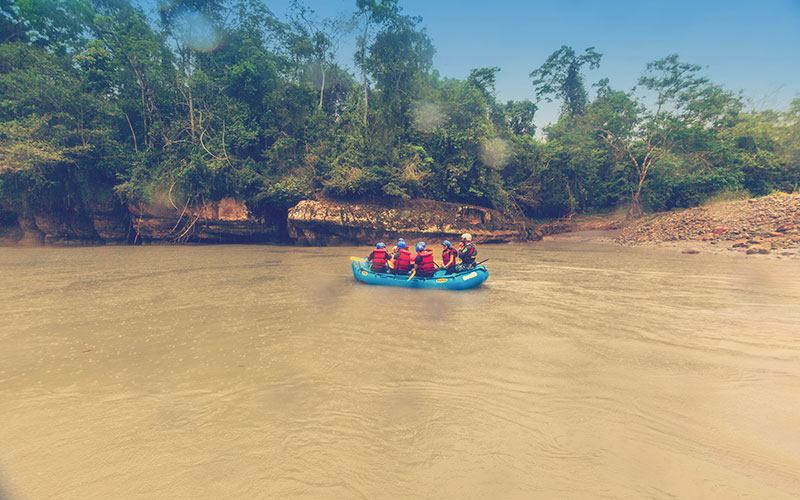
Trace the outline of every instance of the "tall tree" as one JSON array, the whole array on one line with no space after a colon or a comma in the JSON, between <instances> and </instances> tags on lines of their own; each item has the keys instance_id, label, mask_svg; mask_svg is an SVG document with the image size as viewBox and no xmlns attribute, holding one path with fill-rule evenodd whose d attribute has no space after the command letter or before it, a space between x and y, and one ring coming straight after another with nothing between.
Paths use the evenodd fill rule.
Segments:
<instances>
[{"instance_id":1,"label":"tall tree","mask_svg":"<svg viewBox=\"0 0 800 500\"><path fill-rule=\"evenodd\" d=\"M398 0L356 0L357 11L355 17L360 18L363 25L363 31L358 40L359 48L355 55L355 64L361 68L362 76L363 100L363 124L366 128L369 103L367 74L368 70L367 65L368 49L371 34L370 29L375 24L381 24L399 13Z\"/></svg>"},{"instance_id":2,"label":"tall tree","mask_svg":"<svg viewBox=\"0 0 800 500\"><path fill-rule=\"evenodd\" d=\"M297 0L292 0L290 7L292 13L290 23L297 38L296 46L302 51L302 55L310 60L314 67L314 73L318 72L319 88L319 109L323 108L325 90L327 83L328 69L333 65L338 43L346 28L345 24L342 20L326 19L320 20L316 15L314 10L302 4Z\"/></svg>"},{"instance_id":3,"label":"tall tree","mask_svg":"<svg viewBox=\"0 0 800 500\"><path fill-rule=\"evenodd\" d=\"M532 71L529 75L533 80L536 98L540 100L544 98L547 102L552 102L552 96L554 95L563 101L562 110L571 115L578 115L583 114L587 101L587 96L581 71L583 67L588 65L589 69L596 69L599 65L602 55L594 50L594 47L586 48L583 54L577 55L573 48L567 46L563 46L550 55L543 65Z\"/></svg>"},{"instance_id":4,"label":"tall tree","mask_svg":"<svg viewBox=\"0 0 800 500\"><path fill-rule=\"evenodd\" d=\"M534 117L538 106L529 100L525 99L518 101L507 101L504 107L504 114L507 125L512 134L521 136L530 135L534 135L536 129L534 123Z\"/></svg>"},{"instance_id":5,"label":"tall tree","mask_svg":"<svg viewBox=\"0 0 800 500\"><path fill-rule=\"evenodd\" d=\"M403 131L409 127L409 110L412 102L417 96L428 72L431 70L434 48L424 29L417 29L421 18L405 16L398 13L386 20L382 30L377 33L373 43L369 48L369 55L365 63L375 82L376 89L380 91L380 102L384 117L384 122L391 127L400 127Z\"/></svg>"}]
</instances>

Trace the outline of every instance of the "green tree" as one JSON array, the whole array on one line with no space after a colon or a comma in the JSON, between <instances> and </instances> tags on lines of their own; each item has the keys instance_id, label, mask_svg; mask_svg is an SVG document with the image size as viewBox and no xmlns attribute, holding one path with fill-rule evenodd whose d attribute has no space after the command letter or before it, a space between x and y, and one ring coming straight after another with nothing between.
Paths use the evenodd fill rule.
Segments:
<instances>
[{"instance_id":1,"label":"green tree","mask_svg":"<svg viewBox=\"0 0 800 500\"><path fill-rule=\"evenodd\" d=\"M534 122L535 114L538 108L533 102L526 99L519 101L507 101L504 107L504 114L507 125L511 133L515 135L534 135L536 130Z\"/></svg>"},{"instance_id":2,"label":"green tree","mask_svg":"<svg viewBox=\"0 0 800 500\"><path fill-rule=\"evenodd\" d=\"M420 19L397 14L387 20L383 29L376 34L375 40L370 47L366 65L374 81L380 97L379 105L382 111L384 124L390 129L394 128L404 131L409 127L411 105L420 92L420 88L430 70L434 53L433 45L423 30L416 29Z\"/></svg>"},{"instance_id":3,"label":"green tree","mask_svg":"<svg viewBox=\"0 0 800 500\"><path fill-rule=\"evenodd\" d=\"M363 105L363 124L366 129L369 105L368 82L367 78L368 68L367 64L368 50L371 38L370 28L374 25L380 25L399 14L398 0L356 0L357 11L354 17L360 19L363 26L363 31L358 40L358 48L354 59L357 66L361 68L362 75Z\"/></svg>"},{"instance_id":4,"label":"green tree","mask_svg":"<svg viewBox=\"0 0 800 500\"><path fill-rule=\"evenodd\" d=\"M636 174L635 184L632 190L630 216L642 214L641 194L649 172L668 153L678 151L683 147L683 153L692 150L697 151L699 137L713 127L721 125L725 119L736 115L741 106L737 99L699 74L700 66L682 62L674 54L648 64L643 75L639 80L639 85L651 93L653 104L645 105L648 96L641 96L636 106L626 105L630 118L619 123L626 125L615 130L611 127L603 127L603 139L619 154L627 157ZM693 148L688 146L691 141L695 143Z\"/></svg>"},{"instance_id":5,"label":"green tree","mask_svg":"<svg viewBox=\"0 0 800 500\"><path fill-rule=\"evenodd\" d=\"M594 47L585 48L584 54L578 55L572 47L563 46L549 56L543 65L532 71L529 75L533 80L536 98L552 102L552 94L563 100L562 111L571 115L578 115L583 114L587 101L587 95L581 73L583 66L587 66L591 69L597 69L603 54L595 52Z\"/></svg>"}]
</instances>

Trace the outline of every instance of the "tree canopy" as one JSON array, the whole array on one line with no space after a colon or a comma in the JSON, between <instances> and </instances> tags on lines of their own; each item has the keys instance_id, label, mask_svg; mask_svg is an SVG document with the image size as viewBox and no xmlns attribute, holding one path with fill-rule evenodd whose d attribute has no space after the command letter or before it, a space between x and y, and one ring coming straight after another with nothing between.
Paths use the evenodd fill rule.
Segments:
<instances>
[{"instance_id":1,"label":"tree canopy","mask_svg":"<svg viewBox=\"0 0 800 500\"><path fill-rule=\"evenodd\" d=\"M586 72L599 69L602 56L592 46L580 52L563 45L532 72L532 100L499 102L494 85L499 67L477 67L463 79L444 78L432 67L435 48L420 18L405 12L398 0L356 0L351 20L320 19L313 10L294 0L288 19L278 19L261 0L177 0L163 4L154 19L128 0L8 0L0 3L0 211L86 211L99 204L149 203L168 192L177 207L233 196L245 200L257 215L279 214L300 200L320 196L392 200L411 197L479 204L530 217L556 217L629 205L632 213L691 206L727 190L758 195L776 190L795 191L800 183L800 98L784 111L748 111L740 95L708 80L701 67L672 54L647 64L635 90L613 89L605 77L587 88ZM557 122L536 132L537 101L560 99L563 110ZM356 76L338 64L340 40L355 37Z\"/></svg>"}]
</instances>

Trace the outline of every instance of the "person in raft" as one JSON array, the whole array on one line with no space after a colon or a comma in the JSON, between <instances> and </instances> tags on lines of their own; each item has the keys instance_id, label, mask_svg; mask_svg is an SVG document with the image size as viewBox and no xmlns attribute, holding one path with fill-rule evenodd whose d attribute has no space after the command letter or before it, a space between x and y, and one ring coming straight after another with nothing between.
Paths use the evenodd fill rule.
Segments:
<instances>
[{"instance_id":1,"label":"person in raft","mask_svg":"<svg viewBox=\"0 0 800 500\"><path fill-rule=\"evenodd\" d=\"M401 242L405 245L405 241L402 237L398 239L397 244L393 247L391 255L391 259L396 259L398 255L398 252L399 246Z\"/></svg>"},{"instance_id":2,"label":"person in raft","mask_svg":"<svg viewBox=\"0 0 800 500\"><path fill-rule=\"evenodd\" d=\"M415 256L414 263L415 275L419 277L432 277L436 267L434 262L433 251L426 248L425 242L421 241L417 243L416 248L417 255Z\"/></svg>"},{"instance_id":3,"label":"person in raft","mask_svg":"<svg viewBox=\"0 0 800 500\"><path fill-rule=\"evenodd\" d=\"M468 233L461 234L461 241L459 245L458 257L460 258L462 265L465 269L470 269L474 267L477 255L477 250L472 243L472 236Z\"/></svg>"},{"instance_id":4,"label":"person in raft","mask_svg":"<svg viewBox=\"0 0 800 500\"><path fill-rule=\"evenodd\" d=\"M442 243L443 250L442 253L442 258L443 266L439 269L443 269L446 271L445 274L451 274L455 272L456 264L456 257L458 256L458 252L452 248L450 241L444 240Z\"/></svg>"},{"instance_id":5,"label":"person in raft","mask_svg":"<svg viewBox=\"0 0 800 500\"><path fill-rule=\"evenodd\" d=\"M384 273L388 271L388 262L390 257L383 242L376 243L376 248L371 252L367 258L367 262L370 264L370 268L373 272L380 273Z\"/></svg>"},{"instance_id":6,"label":"person in raft","mask_svg":"<svg viewBox=\"0 0 800 500\"><path fill-rule=\"evenodd\" d=\"M408 274L412 267L412 259L411 253L407 248L405 241L401 239L397 244L398 251L394 256L394 266L393 273L403 275Z\"/></svg>"},{"instance_id":7,"label":"person in raft","mask_svg":"<svg viewBox=\"0 0 800 500\"><path fill-rule=\"evenodd\" d=\"M401 242L405 245L405 241L402 237L397 240L397 244L394 245L390 253L390 263L392 263L396 261L399 255L399 246ZM390 267L390 272L393 272L391 271L392 267Z\"/></svg>"}]
</instances>

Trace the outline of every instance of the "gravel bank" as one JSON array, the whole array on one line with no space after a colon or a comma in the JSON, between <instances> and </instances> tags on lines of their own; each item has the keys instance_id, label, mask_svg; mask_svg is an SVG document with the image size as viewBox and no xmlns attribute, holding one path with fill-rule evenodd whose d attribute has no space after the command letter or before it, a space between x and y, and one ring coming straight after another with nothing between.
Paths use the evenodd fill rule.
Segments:
<instances>
[{"instance_id":1,"label":"gravel bank","mask_svg":"<svg viewBox=\"0 0 800 500\"><path fill-rule=\"evenodd\" d=\"M718 252L735 252L751 255L770 255L782 258L800 258L800 194L778 194L758 198L722 203L663 214L657 214L632 222L622 229L615 242L626 245L647 245L679 247L685 253Z\"/></svg>"}]
</instances>

